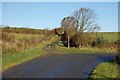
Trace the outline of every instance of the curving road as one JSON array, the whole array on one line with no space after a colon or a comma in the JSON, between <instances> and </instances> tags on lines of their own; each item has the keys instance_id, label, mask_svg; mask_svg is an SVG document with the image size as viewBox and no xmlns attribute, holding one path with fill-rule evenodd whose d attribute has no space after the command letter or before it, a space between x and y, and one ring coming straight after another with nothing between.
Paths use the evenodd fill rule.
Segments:
<instances>
[{"instance_id":1,"label":"curving road","mask_svg":"<svg viewBox=\"0 0 120 80\"><path fill-rule=\"evenodd\" d=\"M4 72L3 73L3 78L88 78L89 75L93 68L95 68L97 64L102 63L100 62L105 62L105 61L113 59L116 55L117 54L99 54L101 53L97 54L95 53L87 54L83 53L85 54L74 54L58 55L54 55L43 57L39 57L29 61L16 66Z\"/></svg>"}]
</instances>

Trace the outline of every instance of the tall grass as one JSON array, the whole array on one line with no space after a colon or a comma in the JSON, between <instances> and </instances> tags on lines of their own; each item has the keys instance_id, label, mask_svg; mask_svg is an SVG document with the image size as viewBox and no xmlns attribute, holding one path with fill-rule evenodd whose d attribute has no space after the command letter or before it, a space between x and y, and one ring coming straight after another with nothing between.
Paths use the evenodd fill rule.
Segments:
<instances>
[{"instance_id":1,"label":"tall grass","mask_svg":"<svg viewBox=\"0 0 120 80\"><path fill-rule=\"evenodd\" d=\"M3 32L3 34L1 35L3 35L2 39L3 43L2 42L3 51L2 49L3 53L3 57L5 53L6 54L13 54L18 52L22 50L26 50L25 49L37 46L37 44L50 40L50 38L53 36L45 37L45 35L41 34L43 35L36 35L28 34L24 34L10 33Z\"/></svg>"},{"instance_id":2,"label":"tall grass","mask_svg":"<svg viewBox=\"0 0 120 80\"><path fill-rule=\"evenodd\" d=\"M37 34L33 35L35 34L19 34L13 33L15 37L16 40L23 39L25 36L28 40L29 39L32 37L41 37L41 38L45 35L41 34L42 35Z\"/></svg>"}]
</instances>

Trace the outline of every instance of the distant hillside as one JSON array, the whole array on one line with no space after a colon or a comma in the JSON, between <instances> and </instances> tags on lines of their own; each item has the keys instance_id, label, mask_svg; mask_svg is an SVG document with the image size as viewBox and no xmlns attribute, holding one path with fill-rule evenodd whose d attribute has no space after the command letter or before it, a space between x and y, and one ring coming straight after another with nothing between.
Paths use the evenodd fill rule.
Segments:
<instances>
[{"instance_id":1,"label":"distant hillside","mask_svg":"<svg viewBox=\"0 0 120 80\"><path fill-rule=\"evenodd\" d=\"M9 27L3 27L2 30L2 32L15 33L29 34L45 34L45 33L50 31L51 30L43 29L35 29L27 28L23 28Z\"/></svg>"},{"instance_id":2,"label":"distant hillside","mask_svg":"<svg viewBox=\"0 0 120 80\"><path fill-rule=\"evenodd\" d=\"M41 29L35 29L27 28L23 28L9 27L3 27L2 30L2 32L14 33L27 34L44 34L48 33L49 36L50 33L55 34L54 32L54 28L53 30ZM106 39L111 42L111 41L115 41L118 40L118 32L98 32L97 35L97 37L104 37L102 38Z\"/></svg>"}]
</instances>

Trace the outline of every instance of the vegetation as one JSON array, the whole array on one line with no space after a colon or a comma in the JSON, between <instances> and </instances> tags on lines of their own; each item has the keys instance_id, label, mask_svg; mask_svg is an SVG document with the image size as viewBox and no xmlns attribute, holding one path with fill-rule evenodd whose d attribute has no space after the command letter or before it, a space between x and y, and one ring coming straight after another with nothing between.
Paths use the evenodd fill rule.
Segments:
<instances>
[{"instance_id":1,"label":"vegetation","mask_svg":"<svg viewBox=\"0 0 120 80\"><path fill-rule=\"evenodd\" d=\"M40 45L34 48L31 48L24 50L18 52L11 55L9 54L5 55L2 60L2 67L3 65L2 70L4 71L8 69L9 68L24 62L32 59L33 58L41 56L45 56L48 55L42 48L44 47L41 45L46 45L46 43L40 43L42 44L38 44Z\"/></svg>"},{"instance_id":2,"label":"vegetation","mask_svg":"<svg viewBox=\"0 0 120 80\"><path fill-rule=\"evenodd\" d=\"M50 40L52 37L52 35L49 35L49 37L47 37L48 35L48 33L44 34L27 34L21 33L23 34L19 33L15 33L16 31L17 30L12 30L15 31L10 33L8 32L4 32L3 30L2 34L2 38L3 44L2 42L3 52L2 50L3 54L7 54L7 53L11 54L16 53L22 50L26 50L25 49L37 46L38 43L44 42ZM19 29L19 28L17 29L21 31L23 29ZM29 31L29 29L27 30L26 28L26 31Z\"/></svg>"},{"instance_id":3,"label":"vegetation","mask_svg":"<svg viewBox=\"0 0 120 80\"><path fill-rule=\"evenodd\" d=\"M71 48L69 47L82 48L80 49L84 48L87 48L92 47L90 48L95 48L110 50L118 50L118 44L119 42L117 33L115 33L109 32L111 33L98 32L100 29L99 25L97 24L96 19L97 18L96 14L94 10L89 8L81 8L77 10L76 10L73 14L72 16L64 17L61 21L61 26L60 28L56 28L54 31L54 33L59 35L61 38L61 40L65 47ZM113 37L110 37L110 35L115 37L111 38Z\"/></svg>"},{"instance_id":4,"label":"vegetation","mask_svg":"<svg viewBox=\"0 0 120 80\"><path fill-rule=\"evenodd\" d=\"M77 30L77 28L75 24L74 17L65 17L61 22L61 28L64 30L66 38L67 38L68 44L68 48L70 48L70 38L74 35L76 34Z\"/></svg>"},{"instance_id":5,"label":"vegetation","mask_svg":"<svg viewBox=\"0 0 120 80\"><path fill-rule=\"evenodd\" d=\"M98 24L96 24L96 14L93 9L87 8L80 8L80 9L75 11L72 16L70 16L63 18L61 22L61 26L52 30L42 29L44 30L39 29L21 28L20 28L5 26L2 29L2 38L0 36L0 41L2 40L2 45L1 43L3 50L2 48L3 64L3 70L5 70L13 66L21 63L31 59L35 57L41 56L48 55L44 48L47 45L53 43L56 45L54 49L56 48L56 50L63 54L68 53L106 53L117 52L119 48L120 39L119 41L117 34L119 33L109 32L97 32L101 29L100 28Z\"/></svg>"},{"instance_id":6,"label":"vegetation","mask_svg":"<svg viewBox=\"0 0 120 80\"><path fill-rule=\"evenodd\" d=\"M118 51L118 44L119 42L118 37L116 33L112 32L113 34L110 35L109 32L102 32L102 36L100 33L100 32L96 35L99 35L93 40L95 41L93 41L87 45L86 46L82 46L80 49L86 48L87 50L87 48L100 49L111 51ZM62 40L61 43L63 46L64 48L65 46L68 47L67 44L68 44L65 36L64 35L60 35L62 36L61 39ZM73 40L75 39L71 38L70 41L70 48L78 48L80 47L76 46L75 42ZM115 37L111 38L110 37L111 35ZM95 34L97 33L92 33ZM103 36L106 35L108 36Z\"/></svg>"},{"instance_id":7,"label":"vegetation","mask_svg":"<svg viewBox=\"0 0 120 80\"><path fill-rule=\"evenodd\" d=\"M89 45L89 42L90 44L93 40L95 36L92 36L95 34L91 34L95 31L98 31L99 27L97 23L96 25L95 19L96 21L96 14L93 9L87 8L80 8L80 9L75 11L73 16L69 16L64 18L63 19L61 22L61 27L65 33L68 45L68 49L70 46L70 42L71 44L70 40L72 40L72 44L73 42L75 47L76 46L80 48L83 46L85 46Z\"/></svg>"},{"instance_id":8,"label":"vegetation","mask_svg":"<svg viewBox=\"0 0 120 80\"><path fill-rule=\"evenodd\" d=\"M108 61L110 62L105 62L98 65L93 71L90 77L90 78L94 78L96 80L99 78L105 78L105 80L109 80L111 78L116 78L120 79L120 73L119 75L120 66L112 61Z\"/></svg>"},{"instance_id":9,"label":"vegetation","mask_svg":"<svg viewBox=\"0 0 120 80\"><path fill-rule=\"evenodd\" d=\"M67 38L63 39L62 39L64 35L65 34L63 34L61 29L60 29L56 32L61 32L61 35L57 34L56 36L55 31L56 30L52 30L45 33L47 34L27 34L11 32L10 33L6 32L2 32L2 37L3 35L2 39L3 41L2 45L3 49L2 48L3 55L2 53L3 57L3 71L13 66L21 63L31 59L35 57L48 55L46 51L43 50L43 46L44 47L48 44L53 43L57 43L56 47L55 47L57 51L56 53L59 54L77 53L96 53L94 52L100 53L98 52L102 53L104 52L109 53L116 52L116 49L111 50L111 49L102 48L94 47L84 47L80 48L80 49L73 46L73 48L71 45L70 49L66 49L68 48L64 45L68 43L65 43L66 39ZM110 43L109 39L110 41L109 37L109 33L103 32L105 33L102 33L102 35L99 33L97 34L101 37L103 35L103 38L101 39L105 39L109 41ZM111 33L112 36L116 36L117 38L116 33ZM117 39L113 41L115 41L118 39L116 38L114 39ZM104 43L100 44L103 45L103 44ZM104 36L105 35L107 36ZM61 41L62 40L64 41ZM59 42L60 41L62 42Z\"/></svg>"},{"instance_id":10,"label":"vegetation","mask_svg":"<svg viewBox=\"0 0 120 80\"><path fill-rule=\"evenodd\" d=\"M115 50L109 50L105 49L93 48L90 47L88 48L83 47L85 48L79 48L81 49L73 47L69 49L65 47L61 46L56 46L56 48L59 52L57 53L62 54L69 54L80 53L78 54L83 53L104 53L102 54L106 53L110 54L108 53L117 53L117 51Z\"/></svg>"},{"instance_id":11,"label":"vegetation","mask_svg":"<svg viewBox=\"0 0 120 80\"><path fill-rule=\"evenodd\" d=\"M110 42L113 42L118 40L118 32L97 32L97 37L102 37ZM111 38L111 36L112 36L112 37Z\"/></svg>"},{"instance_id":12,"label":"vegetation","mask_svg":"<svg viewBox=\"0 0 120 80\"><path fill-rule=\"evenodd\" d=\"M44 29L45 30L39 29L40 30L28 28L19 28L15 27L3 26L2 31L2 32L13 33L26 34L45 34L50 30Z\"/></svg>"},{"instance_id":13,"label":"vegetation","mask_svg":"<svg viewBox=\"0 0 120 80\"><path fill-rule=\"evenodd\" d=\"M80 48L84 46L85 48L85 46L89 46L89 44L93 41L96 36L93 34L91 33L95 33L94 32L99 30L100 27L99 26L97 23L97 19L96 21L97 16L94 10L89 8L81 8L77 10L76 10L73 15L74 18L76 23L77 28L77 32L73 38L74 43L75 41L76 46L78 46Z\"/></svg>"},{"instance_id":14,"label":"vegetation","mask_svg":"<svg viewBox=\"0 0 120 80\"><path fill-rule=\"evenodd\" d=\"M4 32L3 30L2 35L2 59L3 65L2 63L3 69L3 71L15 65L22 63L31 59L35 57L47 55L45 51L42 48L49 43L53 41L54 41L53 38L54 35L49 33L49 31L44 34L32 34L32 31L31 34L25 33L27 32L21 33L16 33L16 29L14 29L12 27L13 32ZM31 31L31 29L26 29L25 27L26 31L30 31L29 30ZM21 30L20 31L23 29L17 28L17 30ZM11 29L10 26L9 29Z\"/></svg>"}]
</instances>

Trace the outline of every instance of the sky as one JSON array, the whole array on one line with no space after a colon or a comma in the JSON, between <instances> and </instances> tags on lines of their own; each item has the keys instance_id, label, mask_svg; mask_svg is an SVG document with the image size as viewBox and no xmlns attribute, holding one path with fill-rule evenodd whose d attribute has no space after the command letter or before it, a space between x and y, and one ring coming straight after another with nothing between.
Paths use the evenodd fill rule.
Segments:
<instances>
[{"instance_id":1,"label":"sky","mask_svg":"<svg viewBox=\"0 0 120 80\"><path fill-rule=\"evenodd\" d=\"M120 0L0 0L3 2L118 2Z\"/></svg>"},{"instance_id":2,"label":"sky","mask_svg":"<svg viewBox=\"0 0 120 80\"><path fill-rule=\"evenodd\" d=\"M118 31L118 3L116 2L2 2L2 24L5 25L11 26L32 28L39 29L43 29L48 28L46 29L51 29L55 28L60 27L60 23L63 18L72 15L74 11L80 8L85 7L90 8L94 10L98 16L98 20L97 21L101 28L101 31L104 32L114 32Z\"/></svg>"},{"instance_id":3,"label":"sky","mask_svg":"<svg viewBox=\"0 0 120 80\"><path fill-rule=\"evenodd\" d=\"M120 14L118 16L118 26L119 24L118 28L119 33L120 31ZM118 13L120 13L120 1L119 1L118 5L119 9L118 7Z\"/></svg>"}]
</instances>

